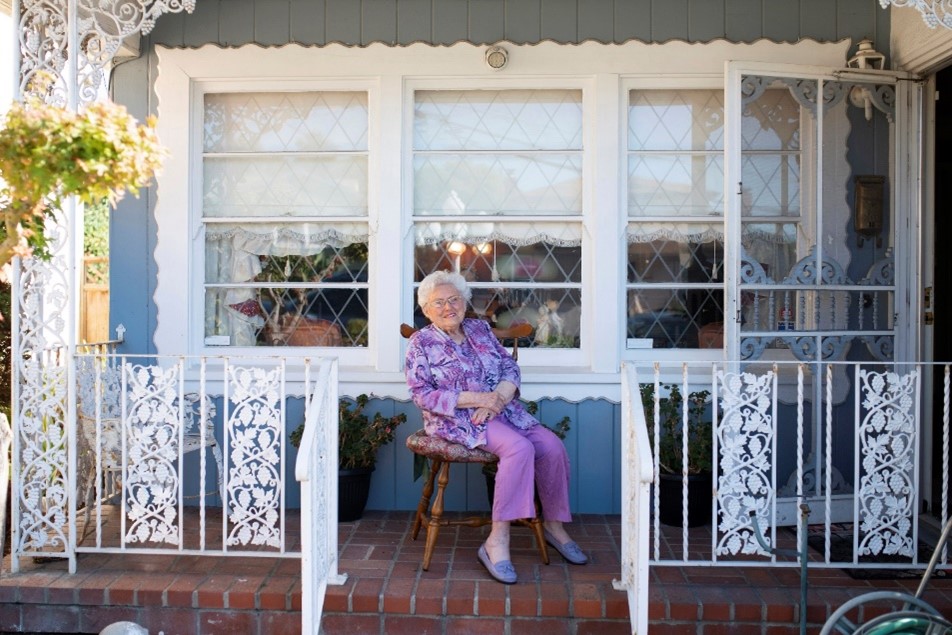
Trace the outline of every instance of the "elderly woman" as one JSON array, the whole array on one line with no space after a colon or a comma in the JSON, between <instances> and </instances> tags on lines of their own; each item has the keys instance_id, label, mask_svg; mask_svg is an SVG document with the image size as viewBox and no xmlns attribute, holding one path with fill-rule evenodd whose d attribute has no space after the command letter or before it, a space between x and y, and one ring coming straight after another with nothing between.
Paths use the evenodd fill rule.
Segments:
<instances>
[{"instance_id":1,"label":"elderly woman","mask_svg":"<svg viewBox=\"0 0 952 635\"><path fill-rule=\"evenodd\" d=\"M542 508L546 540L571 564L585 564L588 558L566 532L563 523L571 521L568 497L568 457L561 440L529 414L519 401L520 372L517 364L495 338L488 323L481 320L463 318L471 292L464 278L458 273L439 271L426 276L418 288L418 302L431 324L410 337L406 360L407 383L414 403L422 410L426 432L471 448L480 447L499 456L492 514L492 529L486 541L478 550L478 559L495 579L506 584L516 583L517 575L510 558L510 521L534 517L534 496L537 489Z\"/></svg>"}]
</instances>

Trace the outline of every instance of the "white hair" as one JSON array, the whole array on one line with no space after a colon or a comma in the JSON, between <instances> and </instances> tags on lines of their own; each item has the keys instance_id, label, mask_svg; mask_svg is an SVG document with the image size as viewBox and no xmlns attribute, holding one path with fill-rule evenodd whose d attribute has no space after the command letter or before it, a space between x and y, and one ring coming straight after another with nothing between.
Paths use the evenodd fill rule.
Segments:
<instances>
[{"instance_id":1,"label":"white hair","mask_svg":"<svg viewBox=\"0 0 952 635\"><path fill-rule=\"evenodd\" d=\"M471 299L472 293L464 277L459 273L442 270L444 271L436 271L426 276L419 285L417 293L418 303L421 308L426 305L436 287L447 284L453 285L458 291L461 297L467 302Z\"/></svg>"}]
</instances>

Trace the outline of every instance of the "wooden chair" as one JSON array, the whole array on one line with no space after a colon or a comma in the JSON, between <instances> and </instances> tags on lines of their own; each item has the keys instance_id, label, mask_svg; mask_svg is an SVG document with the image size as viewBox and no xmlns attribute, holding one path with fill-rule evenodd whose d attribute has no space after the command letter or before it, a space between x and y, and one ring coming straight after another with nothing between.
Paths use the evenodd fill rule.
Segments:
<instances>
[{"instance_id":1,"label":"wooden chair","mask_svg":"<svg viewBox=\"0 0 952 635\"><path fill-rule=\"evenodd\" d=\"M441 527L457 525L479 527L492 523L491 516L474 516L458 519L448 519L444 517L444 494L449 481L449 468L454 463L473 463L490 464L498 462L498 456L480 448L471 449L438 437L428 435L423 428L410 435L406 442L407 447L415 454L426 458L430 463L429 474L423 488L412 528L412 538L416 540L422 526L427 530L422 569L428 570L435 545ZM506 329L494 328L493 332L500 341L512 340L512 354L514 359L518 359L518 339L531 335L532 327L528 324L519 324ZM535 518L517 521L532 528L543 563L550 564L537 500ZM409 338L417 329L402 323L400 330L402 337ZM436 483L436 497L431 500Z\"/></svg>"}]
</instances>

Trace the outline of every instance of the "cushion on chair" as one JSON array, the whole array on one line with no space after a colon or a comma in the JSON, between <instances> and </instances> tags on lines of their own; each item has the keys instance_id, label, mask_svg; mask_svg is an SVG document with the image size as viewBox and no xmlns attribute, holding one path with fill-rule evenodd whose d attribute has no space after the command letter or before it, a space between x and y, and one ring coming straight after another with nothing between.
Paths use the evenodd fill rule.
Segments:
<instances>
[{"instance_id":1,"label":"cushion on chair","mask_svg":"<svg viewBox=\"0 0 952 635\"><path fill-rule=\"evenodd\" d=\"M453 462L491 463L498 462L498 457L493 453L478 448L470 449L462 445L434 436L427 435L425 430L421 429L413 433L407 438L406 447L416 454L444 461Z\"/></svg>"}]
</instances>

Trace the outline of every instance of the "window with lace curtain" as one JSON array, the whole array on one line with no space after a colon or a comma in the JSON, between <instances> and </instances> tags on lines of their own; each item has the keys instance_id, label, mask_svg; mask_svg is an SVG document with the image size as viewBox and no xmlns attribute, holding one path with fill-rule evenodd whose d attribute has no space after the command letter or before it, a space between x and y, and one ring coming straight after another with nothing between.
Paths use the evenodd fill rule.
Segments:
<instances>
[{"instance_id":1,"label":"window with lace curtain","mask_svg":"<svg viewBox=\"0 0 952 635\"><path fill-rule=\"evenodd\" d=\"M202 220L205 249L205 344L224 346L305 346L366 347L368 338L368 106L366 93L341 91L210 93L204 95Z\"/></svg>"},{"instance_id":2,"label":"window with lace curtain","mask_svg":"<svg viewBox=\"0 0 952 635\"><path fill-rule=\"evenodd\" d=\"M722 89L630 90L628 112L627 254L626 309L628 348L719 348L723 346L724 303L724 106ZM742 115L742 154L745 197L740 241L746 258L783 277L797 260L797 235L802 222L800 200L799 108L787 90L771 90L769 97L747 107ZM740 298L745 311L741 319L752 319L746 306L758 303L752 293ZM768 320L768 316L756 313L756 320Z\"/></svg>"},{"instance_id":3,"label":"window with lace curtain","mask_svg":"<svg viewBox=\"0 0 952 635\"><path fill-rule=\"evenodd\" d=\"M528 321L535 329L529 347L579 348L582 299L582 163L583 139L582 92L578 90L421 90L415 91L413 121L413 162L414 282L437 270L457 270L469 280L474 294L468 312L500 326ZM415 318L419 327L426 320L417 306Z\"/></svg>"}]
</instances>

